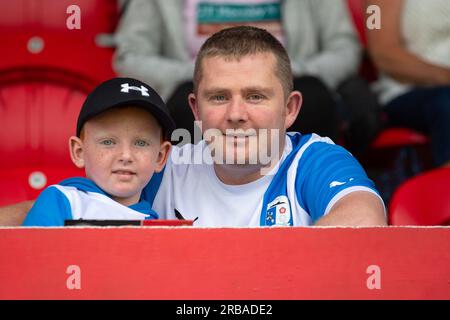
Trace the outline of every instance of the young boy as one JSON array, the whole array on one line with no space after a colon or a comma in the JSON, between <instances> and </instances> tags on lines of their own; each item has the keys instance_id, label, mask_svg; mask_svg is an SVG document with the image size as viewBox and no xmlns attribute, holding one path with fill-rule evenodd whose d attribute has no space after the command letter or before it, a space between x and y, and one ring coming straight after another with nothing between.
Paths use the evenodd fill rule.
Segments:
<instances>
[{"instance_id":1,"label":"young boy","mask_svg":"<svg viewBox=\"0 0 450 320\"><path fill-rule=\"evenodd\" d=\"M161 97L149 86L137 80L129 78L114 78L101 84L86 98L78 118L76 136L69 137L69 144L71 159L76 166L85 169L86 178L77 177L67 179L56 185L49 186L40 195L23 223L24 226L63 226L65 220L75 219L92 220L141 220L159 218L148 202L140 199L142 190L150 180L154 172L161 172L168 157L171 145L168 139L175 126Z\"/></svg>"}]
</instances>

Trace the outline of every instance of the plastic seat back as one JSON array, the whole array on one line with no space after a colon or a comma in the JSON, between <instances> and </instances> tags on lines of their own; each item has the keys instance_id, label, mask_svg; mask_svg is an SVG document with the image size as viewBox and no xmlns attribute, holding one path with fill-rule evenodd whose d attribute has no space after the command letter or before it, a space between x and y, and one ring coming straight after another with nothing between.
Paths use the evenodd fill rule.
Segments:
<instances>
[{"instance_id":1,"label":"plastic seat back","mask_svg":"<svg viewBox=\"0 0 450 320\"><path fill-rule=\"evenodd\" d=\"M395 225L450 225L450 168L439 168L419 175L407 181L398 188L394 194L390 204L389 217L390 224Z\"/></svg>"}]
</instances>

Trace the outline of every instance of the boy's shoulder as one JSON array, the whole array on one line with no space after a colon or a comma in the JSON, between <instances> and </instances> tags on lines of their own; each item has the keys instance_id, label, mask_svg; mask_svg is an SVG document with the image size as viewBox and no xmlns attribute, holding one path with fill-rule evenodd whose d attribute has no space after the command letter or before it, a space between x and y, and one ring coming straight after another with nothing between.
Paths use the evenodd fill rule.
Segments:
<instances>
[{"instance_id":1,"label":"boy's shoulder","mask_svg":"<svg viewBox=\"0 0 450 320\"><path fill-rule=\"evenodd\" d=\"M28 213L23 223L24 226L63 226L65 220L72 218L70 201L57 185L51 185L44 189L39 195L30 211Z\"/></svg>"},{"instance_id":2,"label":"boy's shoulder","mask_svg":"<svg viewBox=\"0 0 450 320\"><path fill-rule=\"evenodd\" d=\"M98 187L96 183L93 181L87 178L81 177L74 177L63 180L56 185L53 186L62 190L77 190L85 192L94 192L106 195L104 191Z\"/></svg>"},{"instance_id":3,"label":"boy's shoulder","mask_svg":"<svg viewBox=\"0 0 450 320\"><path fill-rule=\"evenodd\" d=\"M48 187L40 194L24 223L25 226L63 226L65 220L72 219L76 220L80 219L91 220L141 220L158 218L157 214L151 210L151 206L148 202L143 200L129 207L123 205L111 198L90 180L85 178L78 177L64 180L59 183Z\"/></svg>"}]
</instances>

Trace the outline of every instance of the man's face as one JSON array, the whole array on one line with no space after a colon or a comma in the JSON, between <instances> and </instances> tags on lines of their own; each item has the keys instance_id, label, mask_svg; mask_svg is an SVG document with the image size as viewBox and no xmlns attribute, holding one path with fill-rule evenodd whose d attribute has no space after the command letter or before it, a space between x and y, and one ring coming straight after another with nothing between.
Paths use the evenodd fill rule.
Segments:
<instances>
[{"instance_id":1,"label":"man's face","mask_svg":"<svg viewBox=\"0 0 450 320\"><path fill-rule=\"evenodd\" d=\"M94 181L97 185L117 201L127 205L138 202L142 190L149 181L154 171L161 170L160 160L161 136L161 130L159 124L147 111L133 107L113 109L90 120L84 126L82 156L87 177Z\"/></svg>"},{"instance_id":2,"label":"man's face","mask_svg":"<svg viewBox=\"0 0 450 320\"><path fill-rule=\"evenodd\" d=\"M226 164L226 158L241 159L243 155L246 164L253 164L254 159L259 159L257 164L261 164L261 155L278 156L284 146L286 128L292 124L298 112L301 97L299 93L294 93L294 100L291 95L286 99L281 82L275 72L276 68L276 59L272 53L259 53L242 57L238 60L218 56L205 58L202 62L202 77L199 83L196 95L191 95L189 100L196 119L202 121L202 128L205 140L209 141L207 133L209 129L218 129L217 136L210 145L217 151L223 145L223 160Z\"/></svg>"}]
</instances>

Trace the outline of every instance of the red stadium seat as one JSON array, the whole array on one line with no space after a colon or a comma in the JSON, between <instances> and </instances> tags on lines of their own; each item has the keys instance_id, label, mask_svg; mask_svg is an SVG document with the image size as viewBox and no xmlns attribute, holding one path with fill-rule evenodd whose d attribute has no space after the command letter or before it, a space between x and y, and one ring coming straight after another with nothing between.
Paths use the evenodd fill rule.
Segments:
<instances>
[{"instance_id":1,"label":"red stadium seat","mask_svg":"<svg viewBox=\"0 0 450 320\"><path fill-rule=\"evenodd\" d=\"M84 176L84 170L78 169L74 165L65 167L53 166L27 166L8 169L0 169L0 206L3 206L23 201L36 199L40 192L46 187L50 185L55 184L68 177L80 176Z\"/></svg>"},{"instance_id":2,"label":"red stadium seat","mask_svg":"<svg viewBox=\"0 0 450 320\"><path fill-rule=\"evenodd\" d=\"M54 80L42 80L18 80L5 83L0 80L0 124L2 128L0 132L0 168L5 169L26 166L73 166L68 151L68 138L75 133L77 116L87 92L72 85Z\"/></svg>"},{"instance_id":3,"label":"red stadium seat","mask_svg":"<svg viewBox=\"0 0 450 320\"><path fill-rule=\"evenodd\" d=\"M410 179L400 186L394 194L389 209L389 220L391 225L422 225L426 226L435 225L450 225L450 168L440 168L422 174Z\"/></svg>"},{"instance_id":4,"label":"red stadium seat","mask_svg":"<svg viewBox=\"0 0 450 320\"><path fill-rule=\"evenodd\" d=\"M56 73L48 72L34 72L30 71L26 73L6 74L0 75L0 206L28 199L34 199L44 187L57 182L67 177L84 175L83 171L76 168L71 161L68 146L68 138L76 133L76 122L78 113L87 94L84 84L80 79L66 74L58 77Z\"/></svg>"},{"instance_id":5,"label":"red stadium seat","mask_svg":"<svg viewBox=\"0 0 450 320\"><path fill-rule=\"evenodd\" d=\"M406 128L394 127L396 128L389 128L382 130L370 146L373 148L385 148L424 145L428 143L428 137L422 134L410 129Z\"/></svg>"},{"instance_id":6,"label":"red stadium seat","mask_svg":"<svg viewBox=\"0 0 450 320\"><path fill-rule=\"evenodd\" d=\"M365 31L365 3L364 5L365 0L347 0L347 5L352 18L353 22L358 34L361 43L365 48L367 44L367 39Z\"/></svg>"},{"instance_id":7,"label":"red stadium seat","mask_svg":"<svg viewBox=\"0 0 450 320\"><path fill-rule=\"evenodd\" d=\"M112 36L118 19L117 6L116 1L108 0L22 0L18 1L0 1L0 34L2 41L2 49L0 63L0 70L15 71L34 69L49 69L66 70L72 74L81 75L90 81L90 89L99 83L114 76L111 63L113 52ZM80 29L69 29L65 21L72 15L66 12L69 5L76 5L80 8L81 18Z\"/></svg>"}]
</instances>

